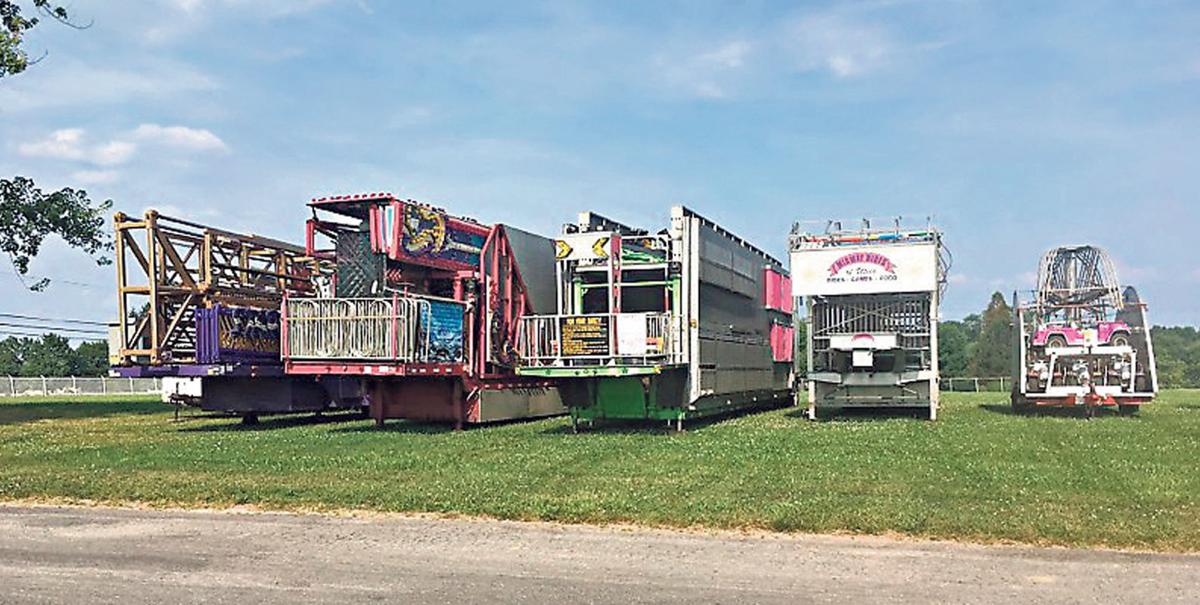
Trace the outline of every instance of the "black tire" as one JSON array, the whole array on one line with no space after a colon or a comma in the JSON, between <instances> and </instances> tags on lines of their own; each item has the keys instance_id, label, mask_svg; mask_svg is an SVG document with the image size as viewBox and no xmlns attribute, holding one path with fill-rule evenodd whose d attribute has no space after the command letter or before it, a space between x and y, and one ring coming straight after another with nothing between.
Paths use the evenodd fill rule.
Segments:
<instances>
[{"instance_id":1,"label":"black tire","mask_svg":"<svg viewBox=\"0 0 1200 605\"><path fill-rule=\"evenodd\" d=\"M1068 343L1067 342L1066 337L1060 334L1053 334L1047 338L1045 347L1050 348L1059 348L1066 347Z\"/></svg>"},{"instance_id":2,"label":"black tire","mask_svg":"<svg viewBox=\"0 0 1200 605\"><path fill-rule=\"evenodd\" d=\"M1126 333L1118 333L1111 336L1109 342L1110 346L1129 346L1130 344L1129 335Z\"/></svg>"},{"instance_id":3,"label":"black tire","mask_svg":"<svg viewBox=\"0 0 1200 605\"><path fill-rule=\"evenodd\" d=\"M244 414L241 419L241 423L246 426L253 426L259 424L259 418L257 414Z\"/></svg>"},{"instance_id":4,"label":"black tire","mask_svg":"<svg viewBox=\"0 0 1200 605\"><path fill-rule=\"evenodd\" d=\"M1014 389L1011 394L1011 408L1014 414L1026 414L1031 410L1031 406L1027 398Z\"/></svg>"}]
</instances>

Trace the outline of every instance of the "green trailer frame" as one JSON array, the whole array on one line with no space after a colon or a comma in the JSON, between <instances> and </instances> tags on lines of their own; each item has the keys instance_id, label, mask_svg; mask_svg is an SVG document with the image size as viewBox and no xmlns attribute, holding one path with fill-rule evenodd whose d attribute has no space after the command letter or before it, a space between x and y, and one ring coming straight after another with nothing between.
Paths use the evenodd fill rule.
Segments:
<instances>
[{"instance_id":1,"label":"green trailer frame","mask_svg":"<svg viewBox=\"0 0 1200 605\"><path fill-rule=\"evenodd\" d=\"M681 430L687 420L777 403L792 403L792 338L779 339L776 330L792 331L791 306L777 302L784 297L791 302L790 291L767 297L768 272L787 278L781 262L683 207L672 208L671 228L652 235L591 213L581 213L578 225L568 225L559 244L558 282L559 314L525 317L518 336L518 375L551 379L557 384L575 428L603 421L660 421ZM653 240L648 253L629 250L629 241L636 247ZM577 321L592 328L582 336L572 327ZM661 304L646 305L661 295Z\"/></svg>"}]
</instances>

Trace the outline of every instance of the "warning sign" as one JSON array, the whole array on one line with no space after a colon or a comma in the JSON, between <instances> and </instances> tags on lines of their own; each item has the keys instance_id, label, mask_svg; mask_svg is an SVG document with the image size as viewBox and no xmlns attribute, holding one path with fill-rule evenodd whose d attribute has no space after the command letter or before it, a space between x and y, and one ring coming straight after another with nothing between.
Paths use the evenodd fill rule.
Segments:
<instances>
[{"instance_id":1,"label":"warning sign","mask_svg":"<svg viewBox=\"0 0 1200 605\"><path fill-rule=\"evenodd\" d=\"M564 235L555 241L555 256L558 261L572 261L602 259L609 258L614 235L607 233L582 233Z\"/></svg>"},{"instance_id":2,"label":"warning sign","mask_svg":"<svg viewBox=\"0 0 1200 605\"><path fill-rule=\"evenodd\" d=\"M579 356L609 356L610 328L609 316L576 316L560 318L561 352L564 357Z\"/></svg>"},{"instance_id":3,"label":"warning sign","mask_svg":"<svg viewBox=\"0 0 1200 605\"><path fill-rule=\"evenodd\" d=\"M564 260L571 256L573 249L567 241L563 240L555 240L555 254L556 260Z\"/></svg>"}]
</instances>

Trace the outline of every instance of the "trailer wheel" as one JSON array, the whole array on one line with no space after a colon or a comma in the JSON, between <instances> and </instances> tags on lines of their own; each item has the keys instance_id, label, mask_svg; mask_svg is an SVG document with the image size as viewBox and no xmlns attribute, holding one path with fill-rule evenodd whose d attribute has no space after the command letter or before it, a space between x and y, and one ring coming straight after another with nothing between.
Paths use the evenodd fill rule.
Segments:
<instances>
[{"instance_id":1,"label":"trailer wheel","mask_svg":"<svg viewBox=\"0 0 1200 605\"><path fill-rule=\"evenodd\" d=\"M259 424L259 418L257 414L244 414L241 419L241 423L246 426L253 426Z\"/></svg>"},{"instance_id":2,"label":"trailer wheel","mask_svg":"<svg viewBox=\"0 0 1200 605\"><path fill-rule=\"evenodd\" d=\"M1140 405L1118 405L1118 413L1123 416L1134 416L1138 414L1140 410Z\"/></svg>"},{"instance_id":3,"label":"trailer wheel","mask_svg":"<svg viewBox=\"0 0 1200 605\"><path fill-rule=\"evenodd\" d=\"M1110 346L1116 346L1121 347L1130 345L1129 335L1125 333L1118 333L1113 335L1110 339Z\"/></svg>"},{"instance_id":4,"label":"trailer wheel","mask_svg":"<svg viewBox=\"0 0 1200 605\"><path fill-rule=\"evenodd\" d=\"M1048 348L1059 348L1066 347L1068 343L1066 337L1060 334L1051 334L1046 340L1045 346Z\"/></svg>"},{"instance_id":5,"label":"trailer wheel","mask_svg":"<svg viewBox=\"0 0 1200 605\"><path fill-rule=\"evenodd\" d=\"M1028 398L1023 395L1014 387L1011 394L1011 405L1012 411L1016 414L1024 414L1029 412L1031 408Z\"/></svg>"}]
</instances>

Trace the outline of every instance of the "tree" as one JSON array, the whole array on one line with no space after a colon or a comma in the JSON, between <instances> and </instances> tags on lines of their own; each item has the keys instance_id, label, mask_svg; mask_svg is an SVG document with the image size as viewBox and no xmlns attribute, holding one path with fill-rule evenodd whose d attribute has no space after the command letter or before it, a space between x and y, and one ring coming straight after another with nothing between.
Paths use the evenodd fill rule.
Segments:
<instances>
[{"instance_id":1,"label":"tree","mask_svg":"<svg viewBox=\"0 0 1200 605\"><path fill-rule=\"evenodd\" d=\"M70 245L89 254L100 264L112 262L103 254L112 248L111 239L106 229L106 214L113 204L109 199L94 206L85 191L65 188L47 195L28 178L18 176L11 179L0 179L0 250L7 254L19 275L28 274L30 260L37 255L46 236L57 235ZM44 279L29 287L35 290L43 289L49 280Z\"/></svg>"},{"instance_id":2,"label":"tree","mask_svg":"<svg viewBox=\"0 0 1200 605\"><path fill-rule=\"evenodd\" d=\"M32 0L36 15L29 17L23 16L21 5L11 0L0 0L0 65L0 78L21 73L32 63L36 63L39 59L31 61L22 47L24 33L39 25L40 19L38 15L49 17L63 24L78 28L82 27L71 22L67 10L62 6L54 5L48 0Z\"/></svg>"},{"instance_id":3,"label":"tree","mask_svg":"<svg viewBox=\"0 0 1200 605\"><path fill-rule=\"evenodd\" d=\"M0 376L15 376L21 374L24 352L26 348L25 339L19 339L12 336L0 341Z\"/></svg>"},{"instance_id":4,"label":"tree","mask_svg":"<svg viewBox=\"0 0 1200 605\"><path fill-rule=\"evenodd\" d=\"M51 334L46 334L39 340L30 340L24 359L22 367L22 374L29 376L70 376L75 374L74 352L71 348L67 339L59 335Z\"/></svg>"},{"instance_id":5,"label":"tree","mask_svg":"<svg viewBox=\"0 0 1200 605\"><path fill-rule=\"evenodd\" d=\"M81 376L101 376L106 374L109 368L108 353L108 344L103 341L91 341L81 343L75 350L75 374Z\"/></svg>"},{"instance_id":6,"label":"tree","mask_svg":"<svg viewBox=\"0 0 1200 605\"><path fill-rule=\"evenodd\" d=\"M45 238L56 234L73 247L81 249L103 264L109 262L104 253L111 248L111 241L105 229L105 214L112 204L111 199L94 205L84 190L66 188L46 194L28 178L18 176L0 181L0 250L7 254L18 275L27 275L30 261L37 255ZM66 9L47 0L30 0L35 16L26 16L17 2L9 0L0 1L0 78L24 72L31 62L22 46L24 34L39 24L41 15L72 27L82 27L71 22ZM33 290L43 289L49 282L44 279L28 286Z\"/></svg>"},{"instance_id":7,"label":"tree","mask_svg":"<svg viewBox=\"0 0 1200 605\"><path fill-rule=\"evenodd\" d=\"M947 321L939 323L938 342L938 353L940 374L945 377L961 377L966 375L970 362L973 345L973 341L967 326L962 321Z\"/></svg>"},{"instance_id":8,"label":"tree","mask_svg":"<svg viewBox=\"0 0 1200 605\"><path fill-rule=\"evenodd\" d=\"M10 337L0 340L0 376L104 376L108 371L107 352L107 343L103 341L85 341L72 350L66 338L53 334L47 334L39 338L24 338Z\"/></svg>"},{"instance_id":9,"label":"tree","mask_svg":"<svg viewBox=\"0 0 1200 605\"><path fill-rule=\"evenodd\" d=\"M1192 387L1200 386L1200 331L1193 327L1168 327L1156 326L1151 329L1151 334L1160 386L1167 388Z\"/></svg>"},{"instance_id":10,"label":"tree","mask_svg":"<svg viewBox=\"0 0 1200 605\"><path fill-rule=\"evenodd\" d=\"M970 372L973 376L982 377L1006 376L1012 369L1012 311L1001 292L995 292L981 318L979 337L976 342L970 364Z\"/></svg>"}]
</instances>

